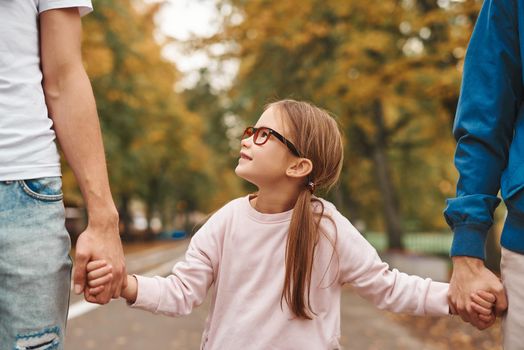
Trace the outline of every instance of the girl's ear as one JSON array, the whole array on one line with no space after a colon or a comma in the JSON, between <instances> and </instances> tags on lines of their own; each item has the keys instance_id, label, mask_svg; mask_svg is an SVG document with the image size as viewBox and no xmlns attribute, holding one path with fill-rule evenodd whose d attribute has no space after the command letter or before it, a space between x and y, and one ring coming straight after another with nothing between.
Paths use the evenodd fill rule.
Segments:
<instances>
[{"instance_id":1,"label":"girl's ear","mask_svg":"<svg viewBox=\"0 0 524 350\"><path fill-rule=\"evenodd\" d=\"M288 168L286 170L286 175L290 177L297 178L304 177L310 174L313 169L313 166L312 161L306 158L298 158L296 161L292 162Z\"/></svg>"}]
</instances>

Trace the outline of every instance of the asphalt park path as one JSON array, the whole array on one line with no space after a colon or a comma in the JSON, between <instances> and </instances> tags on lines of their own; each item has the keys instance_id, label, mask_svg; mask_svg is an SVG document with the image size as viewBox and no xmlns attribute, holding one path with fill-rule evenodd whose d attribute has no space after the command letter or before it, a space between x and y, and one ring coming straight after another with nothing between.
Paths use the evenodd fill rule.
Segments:
<instances>
[{"instance_id":1,"label":"asphalt park path","mask_svg":"<svg viewBox=\"0 0 524 350\"><path fill-rule=\"evenodd\" d=\"M177 349L184 350L198 349L204 324L209 307L209 300L194 310L191 315L180 318L172 318L129 308L123 300L115 300L104 306L100 306L84 302L82 297L72 294L71 299L65 347L68 350L108 350ZM341 344L343 349L368 350L380 349L395 350L435 350L410 334L408 329L390 319L387 313L379 310L347 288L343 291L341 310ZM168 245L126 255L128 272L149 275L167 275L176 261L183 257L188 241L183 241Z\"/></svg>"}]
</instances>

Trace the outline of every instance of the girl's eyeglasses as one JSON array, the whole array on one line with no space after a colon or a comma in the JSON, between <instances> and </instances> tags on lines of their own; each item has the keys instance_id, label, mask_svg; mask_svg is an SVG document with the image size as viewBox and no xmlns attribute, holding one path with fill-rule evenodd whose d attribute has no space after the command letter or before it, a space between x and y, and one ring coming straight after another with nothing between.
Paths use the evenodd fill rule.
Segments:
<instances>
[{"instance_id":1,"label":"girl's eyeglasses","mask_svg":"<svg viewBox=\"0 0 524 350\"><path fill-rule=\"evenodd\" d=\"M275 136L279 141L286 145L291 152L297 157L301 157L296 147L288 140L283 136L274 130L270 128L266 127L261 127L257 128L253 127L247 127L244 132L242 138L243 139L249 138L249 137L253 136L253 142L257 145L262 145L266 143L271 135Z\"/></svg>"}]
</instances>

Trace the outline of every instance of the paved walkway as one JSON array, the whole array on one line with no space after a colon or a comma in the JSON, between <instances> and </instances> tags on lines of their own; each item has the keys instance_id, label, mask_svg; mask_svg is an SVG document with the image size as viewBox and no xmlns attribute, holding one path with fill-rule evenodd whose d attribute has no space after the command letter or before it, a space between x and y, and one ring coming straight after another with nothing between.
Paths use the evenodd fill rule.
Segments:
<instances>
[{"instance_id":1,"label":"paved walkway","mask_svg":"<svg viewBox=\"0 0 524 350\"><path fill-rule=\"evenodd\" d=\"M343 291L341 306L341 343L343 349L394 350L432 350L436 348L425 344L410 334L407 328L392 320L388 316L388 312L378 310L375 306L358 296L349 287Z\"/></svg>"},{"instance_id":2,"label":"paved walkway","mask_svg":"<svg viewBox=\"0 0 524 350\"><path fill-rule=\"evenodd\" d=\"M145 349L198 349L201 335L209 304L208 302L198 308L189 316L181 318L170 318L130 309L121 301L116 301L69 322L66 349L82 350L93 349L115 350L120 349L134 350ZM344 291L342 301L342 311L341 344L344 349L367 350L434 350L434 348L423 343L409 334L409 330L388 318L387 313L380 311L348 289Z\"/></svg>"},{"instance_id":3,"label":"paved walkway","mask_svg":"<svg viewBox=\"0 0 524 350\"><path fill-rule=\"evenodd\" d=\"M209 300L190 315L182 318L170 318L128 308L123 301L119 300L71 319L68 324L68 331L66 339L66 348L75 350L94 349L112 350L121 349L133 350L146 349L198 349L203 327L209 306ZM356 295L350 288L345 288L342 295L341 318L341 344L344 349L367 350L379 349L394 350L435 350L431 347L409 334L409 329L389 318L387 313L379 310L365 300ZM144 266L150 257L131 254L135 257L128 260L128 265L134 272ZM161 274L169 272L170 267L163 263L151 270ZM185 250L183 244L173 248L171 257L180 255ZM155 256L163 256L163 251L155 251ZM77 297L73 297L73 303L78 303Z\"/></svg>"},{"instance_id":4,"label":"paved walkway","mask_svg":"<svg viewBox=\"0 0 524 350\"><path fill-rule=\"evenodd\" d=\"M128 308L123 301L119 300L81 315L69 319L66 343L66 349L82 350L87 349L102 349L106 350L121 349L133 350L146 349L198 349L203 328L209 307L209 300L195 310L191 315L180 318L170 318ZM377 309L367 301L359 297L348 287L343 290L341 306L341 344L344 349L431 350L437 350L410 334L408 327L392 320L388 313ZM176 258L182 257L188 241L183 241L175 244L164 244L145 248L141 251L128 252L126 258L129 273L168 275ZM72 295L71 302L73 310L82 298Z\"/></svg>"}]
</instances>

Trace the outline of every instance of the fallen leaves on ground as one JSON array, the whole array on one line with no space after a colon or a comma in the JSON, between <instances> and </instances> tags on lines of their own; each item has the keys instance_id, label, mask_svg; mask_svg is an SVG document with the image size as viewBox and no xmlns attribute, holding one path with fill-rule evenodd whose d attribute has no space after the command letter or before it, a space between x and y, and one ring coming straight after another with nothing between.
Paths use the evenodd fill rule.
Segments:
<instances>
[{"instance_id":1,"label":"fallen leaves on ground","mask_svg":"<svg viewBox=\"0 0 524 350\"><path fill-rule=\"evenodd\" d=\"M502 350L501 322L499 318L492 327L482 331L478 330L469 324L463 322L459 316L441 317L420 317L408 315L390 313L388 316L408 329L415 336L431 347L441 350L449 349L472 350Z\"/></svg>"}]
</instances>

